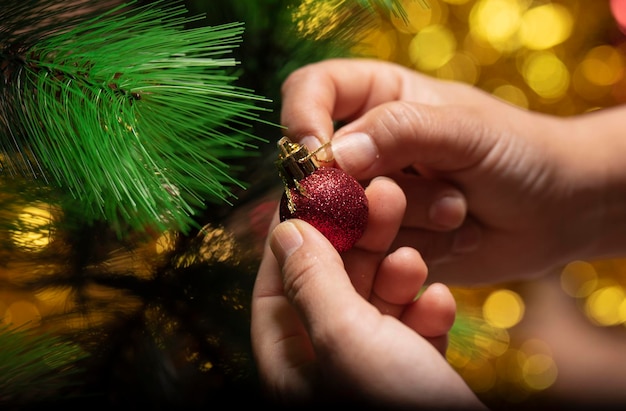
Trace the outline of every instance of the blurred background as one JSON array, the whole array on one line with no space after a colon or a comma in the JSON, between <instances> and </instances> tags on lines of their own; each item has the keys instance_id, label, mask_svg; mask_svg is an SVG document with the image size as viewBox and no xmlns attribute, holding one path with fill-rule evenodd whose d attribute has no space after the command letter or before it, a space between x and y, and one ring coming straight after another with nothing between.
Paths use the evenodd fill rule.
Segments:
<instances>
[{"instance_id":1,"label":"blurred background","mask_svg":"<svg viewBox=\"0 0 626 411\"><path fill-rule=\"evenodd\" d=\"M624 74L626 39L610 10L609 1L455 0L428 1L430 7L426 9L414 1L403 1L409 21L393 16L370 31L358 50L376 58L394 61L438 78L471 84L523 108L561 116L567 116L624 103L626 99L626 78ZM552 401L574 407L624 404L626 399L621 388L626 384L624 319L625 309L625 261L574 261L559 272L533 283L507 284L490 289L455 289L461 312L448 356L473 389L490 404L505 407L549 406ZM537 247L550 247L538 238Z\"/></svg>"},{"instance_id":2,"label":"blurred background","mask_svg":"<svg viewBox=\"0 0 626 411\"><path fill-rule=\"evenodd\" d=\"M246 402L259 396L249 345L249 299L269 221L282 189L275 167L280 82L293 70L307 63L335 56L371 57L395 62L438 78L471 84L525 109L566 116L617 105L626 102L626 37L611 11L608 0L404 0L396 2L239 0L186 0L189 15L204 14L204 19L194 21L190 26L243 22L246 26L240 45L233 50L240 84L271 100L265 123L254 125L254 133L262 138L252 159L232 163L233 170L247 185L232 204L210 204L198 219L201 228L185 234L170 229L145 237L119 239L104 225L55 225L59 210L14 181L0 181L1 221L12 221L11 228L0 231L0 332L0 405L19 408L58 404L149 406L156 409ZM451 335L448 359L478 395L493 409L552 408L558 406L617 405L626 403L626 260L572 261L563 270L536 281L477 288L452 288L460 311ZM536 247L550 247L540 237Z\"/></svg>"}]
</instances>

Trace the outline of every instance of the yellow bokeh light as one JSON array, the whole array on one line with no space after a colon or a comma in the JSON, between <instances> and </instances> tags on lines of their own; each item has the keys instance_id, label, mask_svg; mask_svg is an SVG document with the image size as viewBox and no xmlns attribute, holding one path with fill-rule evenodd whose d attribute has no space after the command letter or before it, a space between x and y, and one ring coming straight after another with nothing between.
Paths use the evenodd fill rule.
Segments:
<instances>
[{"instance_id":1,"label":"yellow bokeh light","mask_svg":"<svg viewBox=\"0 0 626 411\"><path fill-rule=\"evenodd\" d=\"M487 66L494 64L502 57L502 53L491 45L474 36L471 33L465 37L463 43L463 49L474 57L480 65Z\"/></svg>"},{"instance_id":2,"label":"yellow bokeh light","mask_svg":"<svg viewBox=\"0 0 626 411\"><path fill-rule=\"evenodd\" d=\"M524 354L519 356L521 367L523 381L526 387L532 390L544 390L553 385L556 380L558 373L557 367L552 356L552 351L550 347L546 342L536 338L532 338L524 342L520 348L520 353Z\"/></svg>"},{"instance_id":3,"label":"yellow bokeh light","mask_svg":"<svg viewBox=\"0 0 626 411\"><path fill-rule=\"evenodd\" d=\"M353 50L355 54L384 60L388 60L392 59L396 52L397 40L397 35L396 31L385 27L381 27L376 29L369 31L363 39Z\"/></svg>"},{"instance_id":4,"label":"yellow bokeh light","mask_svg":"<svg viewBox=\"0 0 626 411\"><path fill-rule=\"evenodd\" d=\"M435 70L441 67L450 61L455 53L457 45L454 35L447 27L439 25L432 25L421 31L412 39L409 45L409 57L413 65L420 70L427 71Z\"/></svg>"},{"instance_id":5,"label":"yellow bokeh light","mask_svg":"<svg viewBox=\"0 0 626 411\"><path fill-rule=\"evenodd\" d=\"M495 327L506 329L513 327L523 318L525 307L524 303L520 296L513 291L506 289L502 289L493 292L488 296L483 305L483 316L486 322Z\"/></svg>"},{"instance_id":6,"label":"yellow bokeh light","mask_svg":"<svg viewBox=\"0 0 626 411\"><path fill-rule=\"evenodd\" d=\"M546 4L528 10L523 14L520 30L520 40L522 45L530 49L537 50L542 50L550 48L562 43L571 35L573 24L573 18L568 9L562 5L556 4Z\"/></svg>"},{"instance_id":7,"label":"yellow bokeh light","mask_svg":"<svg viewBox=\"0 0 626 411\"><path fill-rule=\"evenodd\" d=\"M534 354L527 357L522 366L522 378L527 386L535 390L544 390L553 385L556 380L558 373L557 368L552 357L545 354Z\"/></svg>"},{"instance_id":8,"label":"yellow bokeh light","mask_svg":"<svg viewBox=\"0 0 626 411\"><path fill-rule=\"evenodd\" d=\"M199 367L200 371L205 372L207 372L214 368L214 364L209 361L207 361L199 365Z\"/></svg>"},{"instance_id":9,"label":"yellow bokeh light","mask_svg":"<svg viewBox=\"0 0 626 411\"><path fill-rule=\"evenodd\" d=\"M593 265L584 261L575 261L568 264L563 270L560 277L562 289L569 295L573 297L580 298L586 297L594 291L598 283L598 275Z\"/></svg>"},{"instance_id":10,"label":"yellow bokeh light","mask_svg":"<svg viewBox=\"0 0 626 411\"><path fill-rule=\"evenodd\" d=\"M38 308L31 302L24 300L18 300L8 306L1 320L3 323L18 327L26 324L33 325L37 325L41 319L41 315Z\"/></svg>"},{"instance_id":11,"label":"yellow bokeh light","mask_svg":"<svg viewBox=\"0 0 626 411\"><path fill-rule=\"evenodd\" d=\"M436 74L438 78L470 84L474 84L477 82L480 75L480 68L476 63L472 56L467 53L461 52L457 52L450 60L447 64L438 69Z\"/></svg>"},{"instance_id":12,"label":"yellow bokeh light","mask_svg":"<svg viewBox=\"0 0 626 411\"><path fill-rule=\"evenodd\" d=\"M51 231L50 229L53 216L48 207L44 204L36 204L25 208L18 214L18 225L19 229L12 230L11 234L14 244L29 251L36 251L45 247L49 244Z\"/></svg>"},{"instance_id":13,"label":"yellow bokeh light","mask_svg":"<svg viewBox=\"0 0 626 411\"><path fill-rule=\"evenodd\" d=\"M310 37L316 39L323 39L342 20L337 14L337 8L326 2L318 2L314 0L303 0L298 7L292 14L293 21L300 35L304 37ZM315 19L310 17L315 15Z\"/></svg>"},{"instance_id":14,"label":"yellow bokeh light","mask_svg":"<svg viewBox=\"0 0 626 411\"><path fill-rule=\"evenodd\" d=\"M470 31L478 37L491 44L499 50L507 50L516 48L518 43L517 34L522 21L522 17L527 5L520 1L514 0L479 0L474 6L470 14L469 21Z\"/></svg>"},{"instance_id":15,"label":"yellow bokeh light","mask_svg":"<svg viewBox=\"0 0 626 411\"><path fill-rule=\"evenodd\" d=\"M175 246L176 236L173 232L167 231L162 234L158 238L155 243L155 252L158 254L166 253L174 250Z\"/></svg>"},{"instance_id":16,"label":"yellow bokeh light","mask_svg":"<svg viewBox=\"0 0 626 411\"><path fill-rule=\"evenodd\" d=\"M524 92L520 88L510 84L504 84L494 89L492 93L495 96L512 104L522 108L528 108L529 104L528 98Z\"/></svg>"},{"instance_id":17,"label":"yellow bokeh light","mask_svg":"<svg viewBox=\"0 0 626 411\"><path fill-rule=\"evenodd\" d=\"M433 23L433 21L440 12L440 8L438 3L434 2L427 9L417 2L412 0L402 0L402 6L406 13L406 18L400 17L402 16L391 15L390 20L394 27L401 33L416 33L422 29Z\"/></svg>"},{"instance_id":18,"label":"yellow bokeh light","mask_svg":"<svg viewBox=\"0 0 626 411\"><path fill-rule=\"evenodd\" d=\"M569 71L565 65L554 53L548 52L534 52L525 61L523 66L522 73L526 82L539 96L549 99L556 99L562 97L567 91L570 81Z\"/></svg>"},{"instance_id":19,"label":"yellow bokeh light","mask_svg":"<svg viewBox=\"0 0 626 411\"><path fill-rule=\"evenodd\" d=\"M590 83L601 86L608 86L616 83L624 76L624 58L615 48L606 45L596 47L589 51L581 64L581 69L584 76Z\"/></svg>"},{"instance_id":20,"label":"yellow bokeh light","mask_svg":"<svg viewBox=\"0 0 626 411\"><path fill-rule=\"evenodd\" d=\"M623 307L625 298L624 289L616 285L610 285L597 290L590 295L586 301L585 308L586 315L595 322L603 326L609 326L616 325L625 321Z\"/></svg>"}]
</instances>

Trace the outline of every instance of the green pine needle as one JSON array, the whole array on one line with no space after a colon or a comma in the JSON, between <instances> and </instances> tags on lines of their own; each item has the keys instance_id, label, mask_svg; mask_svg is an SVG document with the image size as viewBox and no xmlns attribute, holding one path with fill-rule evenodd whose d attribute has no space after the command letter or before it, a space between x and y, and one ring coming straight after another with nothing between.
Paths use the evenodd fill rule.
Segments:
<instances>
[{"instance_id":1,"label":"green pine needle","mask_svg":"<svg viewBox=\"0 0 626 411\"><path fill-rule=\"evenodd\" d=\"M67 341L60 337L47 334L37 334L31 329L15 328L5 325L0 327L0 406L13 405L22 402L44 401L48 399L58 399L62 394L61 390L77 384L77 380L70 378L83 371L78 365L79 361L89 357L87 353L75 344Z\"/></svg>"},{"instance_id":2,"label":"green pine needle","mask_svg":"<svg viewBox=\"0 0 626 411\"><path fill-rule=\"evenodd\" d=\"M245 187L232 174L227 161L252 155L258 137L250 134L251 123L261 121L259 104L268 101L234 84L238 78L231 72L238 62L227 56L241 40L244 25L237 23L187 29L185 25L201 19L185 17L186 9L177 2L156 1L152 5L132 7L133 2L93 16L70 27L58 23L68 11L58 0L42 1L52 6L51 26L40 27L25 38L14 24L12 33L0 33L7 42L3 44L0 59L4 80L1 85L0 117L5 120L5 130L0 129L0 171L2 176L26 175L60 188L77 200L87 221L106 219L122 234L126 225L136 230L176 228L185 231L193 224L193 217L206 201L228 201L233 187ZM34 20L29 7L43 2L11 0L11 4L0 15L0 21Z\"/></svg>"}]
</instances>

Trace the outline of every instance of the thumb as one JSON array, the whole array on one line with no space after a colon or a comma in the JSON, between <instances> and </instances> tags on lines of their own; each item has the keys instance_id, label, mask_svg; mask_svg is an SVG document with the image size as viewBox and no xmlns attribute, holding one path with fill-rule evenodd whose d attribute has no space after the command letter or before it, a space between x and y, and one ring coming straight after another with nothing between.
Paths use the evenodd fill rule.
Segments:
<instances>
[{"instance_id":1,"label":"thumb","mask_svg":"<svg viewBox=\"0 0 626 411\"><path fill-rule=\"evenodd\" d=\"M494 132L486 132L487 123L481 120L478 112L471 107L451 106L429 106L415 103L393 102L378 106L337 132L332 140L333 155L338 165L348 173L359 179L363 179L398 171L408 166L415 165L435 171L448 172L465 169L480 162L491 150L495 143Z\"/></svg>"},{"instance_id":2,"label":"thumb","mask_svg":"<svg viewBox=\"0 0 626 411\"><path fill-rule=\"evenodd\" d=\"M319 326L327 325L329 318L335 318L338 312L345 311L346 307L359 306L363 301L355 290L345 270L341 257L332 245L321 233L308 223L297 219L291 219L277 225L271 234L269 244L277 260L283 276L284 290L286 296L300 314L308 330L315 329Z\"/></svg>"}]
</instances>

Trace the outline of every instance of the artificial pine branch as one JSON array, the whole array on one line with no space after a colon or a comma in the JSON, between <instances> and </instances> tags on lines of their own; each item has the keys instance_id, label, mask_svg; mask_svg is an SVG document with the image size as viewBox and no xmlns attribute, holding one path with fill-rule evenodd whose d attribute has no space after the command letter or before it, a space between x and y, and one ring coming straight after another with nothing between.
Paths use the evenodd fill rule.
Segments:
<instances>
[{"instance_id":1,"label":"artificial pine branch","mask_svg":"<svg viewBox=\"0 0 626 411\"><path fill-rule=\"evenodd\" d=\"M229 54L241 40L244 25L236 23L185 29L185 25L201 18L186 18L186 8L177 2L157 1L150 5L136 6L134 1L98 14L80 15L79 9L97 2L85 1L78 6L66 8L61 0L11 0L0 9L1 50L0 117L3 123L0 132L0 174L3 178L28 177L61 189L75 200L86 221L105 220L122 236L128 227L135 230L172 228L186 231L193 223L193 216L208 201L229 201L232 187L245 185L233 176L227 161L252 155L258 138L249 132L251 123L259 121L260 103L268 101L235 84L234 67L238 64ZM46 24L30 27L45 10Z\"/></svg>"},{"instance_id":2,"label":"artificial pine branch","mask_svg":"<svg viewBox=\"0 0 626 411\"><path fill-rule=\"evenodd\" d=\"M262 243L261 234L249 227L261 213L256 207L270 184L280 187L273 167L275 144L263 145L273 153L249 160L249 149L236 149L227 154L246 166L246 175L255 182L244 194L253 200L250 209L240 202L222 207L228 219L210 209L210 220L227 223L224 231L246 238L227 261L206 261L207 248L229 251L230 241L221 242L201 232L196 236L177 233L171 250L155 256L153 248L132 239L121 242L111 237L102 221L88 227L78 220L85 200L77 197L78 208L62 203L63 215L52 223L51 243L41 252L22 252L11 242L0 250L0 265L8 260L11 267L24 267L19 287L35 290L69 286L68 307L77 307L48 317L47 321L68 319L86 312L105 316L107 325L97 322L72 333L91 352L86 393L109 407L138 405L162 409L178 409L187 404L215 405L220 399L249 401L257 382L253 378L254 365L249 350L249 294L259 261L241 261L243 254L257 252L254 247ZM234 56L229 62L240 62L237 83L249 90L260 90L277 102L281 82L290 71L310 62L348 54L366 25L378 24L377 14L398 0L383 1L382 6L364 7L379 1L321 0L188 0L184 3L195 11L206 13L206 18L185 19L182 12L177 18L182 25L212 32L228 22L245 22L245 33L235 24L241 43L224 38L220 56ZM70 13L67 0L8 0L15 13L0 10L0 82L27 64L22 56L29 57L28 51L59 34L97 23L103 36L123 28L131 36L137 34L119 20L128 8L101 7L102 0L75 0ZM0 199L0 230L25 231L14 218L24 204L34 202L40 195L46 204L57 198L52 180L42 188L20 177L43 176L18 166L13 178L4 168ZM123 84L137 66L130 63L140 58L132 55L114 60L125 67L125 71L111 70L115 81L79 89L86 96L95 89L118 98L119 106L140 114L150 98ZM0 157L4 165L9 160L22 167L21 154L31 147L33 137L6 120L15 118L0 110L0 142L11 148ZM251 118L236 117L245 131L249 123L255 133L273 141L281 133L273 124L258 121L254 114ZM149 42L141 36L120 49L128 54L146 54ZM91 57L101 54L97 47L107 48L107 41L91 39L92 53L80 46L77 51ZM314 26L325 36L305 36L295 25L300 22ZM107 289L107 298L97 298L88 293L93 284ZM15 82L0 84L1 98L9 91L15 102ZM235 134L248 145L256 140L236 126ZM338 13L325 14L323 20L315 6L322 3ZM176 51L162 46L153 44L160 53L173 58ZM19 131L15 138L22 151L13 148L9 130ZM232 66L218 66L233 83ZM20 111L22 106L0 103L0 109ZM152 14L151 18L171 22L172 15ZM120 135L145 141L130 131L120 130ZM149 9L170 10L162 0ZM35 29L23 31L24 14ZM233 177L231 161L220 170ZM109 221L136 225L114 215ZM110 207L132 208L113 199ZM110 105L102 105L104 119L110 116ZM98 209L88 212L89 218L100 219ZM302 4L303 12L294 20L294 10ZM252 94L236 102L258 101ZM67 21L59 7L75 16ZM72 48L55 40L61 51ZM144 117L137 118L137 126L145 127ZM5 44L26 44L22 47L4 48ZM271 110L263 118L275 116L280 110ZM158 132L157 137L169 139L175 137ZM38 377L25 375L34 385ZM164 149L175 150L170 140ZM78 76L73 83L91 78ZM175 161L179 153L167 152ZM85 15L85 4L94 9ZM179 26L168 28L178 35ZM91 65L86 65L92 75L96 73ZM72 172L74 165L59 173ZM261 134L257 127L269 127ZM83 38L69 39L80 44ZM265 184L255 184L266 176ZM66 184L56 192L67 190ZM18 22L9 26L5 21Z\"/></svg>"},{"instance_id":3,"label":"artificial pine branch","mask_svg":"<svg viewBox=\"0 0 626 411\"><path fill-rule=\"evenodd\" d=\"M83 371L78 365L80 361L87 358L88 354L77 345L62 338L48 333L38 334L31 329L15 328L6 325L0 327L0 407L22 405L49 400L57 400L66 394L71 396L71 388L78 385L78 380L74 377Z\"/></svg>"},{"instance_id":4,"label":"artificial pine branch","mask_svg":"<svg viewBox=\"0 0 626 411\"><path fill-rule=\"evenodd\" d=\"M241 80L246 86L254 88L277 104L272 114L277 115L280 101L279 91L282 82L293 70L313 62L335 57L351 57L352 50L363 38L367 28L380 26L381 16L396 15L405 16L404 3L412 1L417 1L424 7L428 7L428 0L261 0L257 1L241 0L187 0L188 7L196 12L206 14L206 22L215 25L227 21L245 21L246 29L241 47L233 51L241 62L242 71ZM273 129L272 139L277 137ZM275 143L270 146L275 152Z\"/></svg>"},{"instance_id":5,"label":"artificial pine branch","mask_svg":"<svg viewBox=\"0 0 626 411\"><path fill-rule=\"evenodd\" d=\"M238 84L255 90L272 101L272 110L263 117L274 124L279 122L281 98L280 93L281 84L290 73L304 65L329 58L354 56L357 46L368 33L368 28L374 29L380 26L381 22L395 11L407 14L403 8L404 0L262 0L257 1L241 0L187 0L186 4L192 12L206 15L206 19L192 23L218 25L226 21L244 21L246 29L240 46L232 51L242 66ZM274 162L277 154L275 142L282 134L276 128L257 122L253 126L255 134L264 137L272 143L260 145L258 157L244 162L243 169L250 183L246 189L236 191L237 198L236 207L254 202L272 190L281 190L280 180L276 178ZM212 221L219 223L233 211L231 206L218 206L210 207L207 217ZM427 0L405 0L425 2Z\"/></svg>"}]
</instances>

